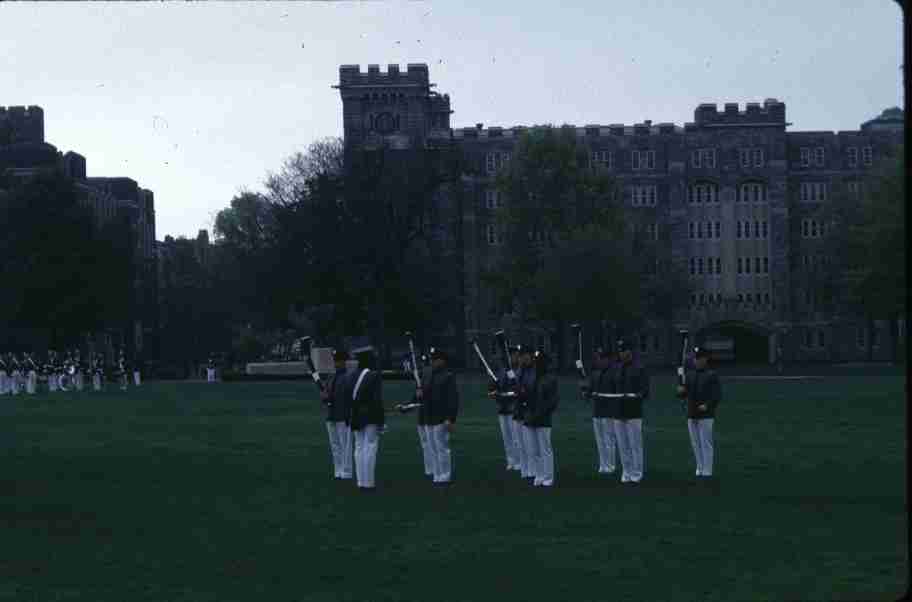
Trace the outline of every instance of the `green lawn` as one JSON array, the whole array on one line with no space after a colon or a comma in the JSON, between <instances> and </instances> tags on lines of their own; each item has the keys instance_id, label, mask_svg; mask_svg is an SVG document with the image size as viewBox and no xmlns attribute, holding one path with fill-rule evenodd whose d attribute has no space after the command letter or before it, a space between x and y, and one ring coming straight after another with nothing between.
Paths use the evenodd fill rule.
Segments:
<instances>
[{"instance_id":1,"label":"green lawn","mask_svg":"<svg viewBox=\"0 0 912 602\"><path fill-rule=\"evenodd\" d=\"M908 588L904 376L835 376L813 381L726 380L716 428L716 486L695 482L684 418L671 394L672 375L655 377L645 416L646 477L638 487L595 474L596 456L588 406L576 398L574 380L566 379L553 433L558 483L552 492L528 486L514 473L505 474L501 442L491 404L481 396L482 380L462 381L463 411L454 440L456 485L437 490L424 478L413 415L392 415L379 452L377 495L359 494L354 483L334 481L322 415L312 383L153 383L129 391L1 397L3 462L0 471L0 600L179 601L443 601L768 600L895 600ZM408 384L385 384L386 403L405 398Z\"/></svg>"}]
</instances>

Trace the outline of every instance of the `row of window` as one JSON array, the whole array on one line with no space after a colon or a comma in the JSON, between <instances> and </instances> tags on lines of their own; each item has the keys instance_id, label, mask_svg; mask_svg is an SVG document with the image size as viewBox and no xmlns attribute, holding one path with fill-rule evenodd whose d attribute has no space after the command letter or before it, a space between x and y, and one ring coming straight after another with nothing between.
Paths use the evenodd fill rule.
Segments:
<instances>
[{"instance_id":1,"label":"row of window","mask_svg":"<svg viewBox=\"0 0 912 602\"><path fill-rule=\"evenodd\" d=\"M720 202L717 185L713 183L699 183L691 185L688 189L688 203L693 204L712 203L716 203ZM738 189L738 194L736 198L736 202L745 203L757 202L762 203L767 201L767 190L765 184L757 182L748 182L740 185Z\"/></svg>"},{"instance_id":2,"label":"row of window","mask_svg":"<svg viewBox=\"0 0 912 602\"><path fill-rule=\"evenodd\" d=\"M768 221L764 220L753 220L753 237L751 234L751 226L752 222L748 220L738 220L736 226L736 239L749 239L753 238L758 239L768 239Z\"/></svg>"},{"instance_id":3,"label":"row of window","mask_svg":"<svg viewBox=\"0 0 912 602\"><path fill-rule=\"evenodd\" d=\"M761 306L770 306L772 302L770 293L762 293L758 292L755 296L753 293L741 293L737 294L737 304L755 304ZM721 293L703 293L697 294L691 294L691 306L700 306L709 305L720 306L724 303Z\"/></svg>"},{"instance_id":4,"label":"row of window","mask_svg":"<svg viewBox=\"0 0 912 602\"><path fill-rule=\"evenodd\" d=\"M819 222L813 219L802 219L801 234L802 238L819 238L827 235L827 222Z\"/></svg>"},{"instance_id":5,"label":"row of window","mask_svg":"<svg viewBox=\"0 0 912 602\"><path fill-rule=\"evenodd\" d=\"M722 274L722 263L720 257L690 257L690 274L693 275L714 274Z\"/></svg>"},{"instance_id":6,"label":"row of window","mask_svg":"<svg viewBox=\"0 0 912 602\"><path fill-rule=\"evenodd\" d=\"M763 149L759 148L743 148L739 150L740 163L742 168L757 167L764 167L764 158Z\"/></svg>"},{"instance_id":7,"label":"row of window","mask_svg":"<svg viewBox=\"0 0 912 602\"><path fill-rule=\"evenodd\" d=\"M802 264L804 268L809 269L816 267L828 267L832 265L832 257L824 254L819 254L815 255L802 255Z\"/></svg>"},{"instance_id":8,"label":"row of window","mask_svg":"<svg viewBox=\"0 0 912 602\"><path fill-rule=\"evenodd\" d=\"M769 274L769 257L737 257L737 274L751 274L752 272L751 267L753 258L753 273L760 274Z\"/></svg>"},{"instance_id":9,"label":"row of window","mask_svg":"<svg viewBox=\"0 0 912 602\"><path fill-rule=\"evenodd\" d=\"M825 147L800 147L800 164L803 168L812 166L825 167ZM846 150L847 164L850 167L857 167L859 154L858 147L848 147ZM866 146L861 148L862 160L865 166L871 166L873 162L873 150L871 146Z\"/></svg>"},{"instance_id":10,"label":"row of window","mask_svg":"<svg viewBox=\"0 0 912 602\"><path fill-rule=\"evenodd\" d=\"M708 222L689 222L689 239L701 239L705 238L710 239L721 239L721 222L718 221L714 222L706 221Z\"/></svg>"},{"instance_id":11,"label":"row of window","mask_svg":"<svg viewBox=\"0 0 912 602\"><path fill-rule=\"evenodd\" d=\"M828 187L826 182L802 182L800 185L800 201L805 202L809 202L826 201L828 194Z\"/></svg>"},{"instance_id":12,"label":"row of window","mask_svg":"<svg viewBox=\"0 0 912 602\"><path fill-rule=\"evenodd\" d=\"M632 206L655 206L657 203L657 187L654 185L641 185L629 187Z\"/></svg>"},{"instance_id":13,"label":"row of window","mask_svg":"<svg viewBox=\"0 0 912 602\"><path fill-rule=\"evenodd\" d=\"M825 167L825 147L800 147L800 167ZM693 149L690 154L692 168L716 169L716 149ZM631 150L631 169L636 170L648 170L655 169L655 150ZM740 164L742 168L765 167L763 148L741 148L739 152ZM486 154L486 169L488 173L493 173L509 162L512 153L503 151L493 151ZM614 167L613 152L606 150L590 151L589 166L610 169ZM859 163L859 147L847 147L847 167L857 167ZM871 166L873 162L873 151L871 146L861 147L861 159L864 166ZM373 116L371 116L371 127L373 130Z\"/></svg>"}]
</instances>

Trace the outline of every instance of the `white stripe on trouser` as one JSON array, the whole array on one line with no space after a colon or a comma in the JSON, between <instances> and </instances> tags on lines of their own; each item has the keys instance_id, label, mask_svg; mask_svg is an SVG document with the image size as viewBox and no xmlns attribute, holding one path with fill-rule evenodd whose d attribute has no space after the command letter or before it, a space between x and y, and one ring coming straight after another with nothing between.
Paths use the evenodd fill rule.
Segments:
<instances>
[{"instance_id":1,"label":"white stripe on trouser","mask_svg":"<svg viewBox=\"0 0 912 602\"><path fill-rule=\"evenodd\" d=\"M434 482L450 482L452 478L453 466L453 461L449 442L450 435L446 424L439 424L437 425L429 426L429 440L435 460L434 465Z\"/></svg>"},{"instance_id":2,"label":"white stripe on trouser","mask_svg":"<svg viewBox=\"0 0 912 602\"><path fill-rule=\"evenodd\" d=\"M343 442L340 438L335 422L326 421L326 428L329 440L331 456L333 463L335 478L341 478L343 458Z\"/></svg>"},{"instance_id":3,"label":"white stripe on trouser","mask_svg":"<svg viewBox=\"0 0 912 602\"><path fill-rule=\"evenodd\" d=\"M502 436L507 464L507 469L514 469L521 465L516 448L516 444L513 433L513 421L511 415L498 414L498 420Z\"/></svg>"},{"instance_id":4,"label":"white stripe on trouser","mask_svg":"<svg viewBox=\"0 0 912 602\"><path fill-rule=\"evenodd\" d=\"M436 458L432 448L430 428L428 425L417 425L417 429L419 437L419 441L422 452L424 467L424 472L426 476L435 476L435 468Z\"/></svg>"},{"instance_id":5,"label":"white stripe on trouser","mask_svg":"<svg viewBox=\"0 0 912 602\"><path fill-rule=\"evenodd\" d=\"M599 472L614 472L616 468L616 449L617 445L613 422L610 418L593 418L593 426L599 459Z\"/></svg>"},{"instance_id":6,"label":"white stripe on trouser","mask_svg":"<svg viewBox=\"0 0 912 602\"><path fill-rule=\"evenodd\" d=\"M712 476L714 455L713 438L713 433L714 419L710 418L704 419L688 419L688 429L693 452L696 462L696 472L697 476Z\"/></svg>"},{"instance_id":7,"label":"white stripe on trouser","mask_svg":"<svg viewBox=\"0 0 912 602\"><path fill-rule=\"evenodd\" d=\"M551 440L551 427L538 427L533 430L538 458L538 463L539 471L535 481L542 486L550 487L554 485L555 471L554 455Z\"/></svg>"},{"instance_id":8,"label":"white stripe on trouser","mask_svg":"<svg viewBox=\"0 0 912 602\"><path fill-rule=\"evenodd\" d=\"M27 376L26 387L28 394L35 394L37 389L37 373L34 371L30 371Z\"/></svg>"},{"instance_id":9,"label":"white stripe on trouser","mask_svg":"<svg viewBox=\"0 0 912 602\"><path fill-rule=\"evenodd\" d=\"M529 469L528 456L523 435L523 426L521 422L515 419L514 418L512 424L513 428L512 431L515 448L519 459L520 471L523 478L527 477L529 473Z\"/></svg>"},{"instance_id":10,"label":"white stripe on trouser","mask_svg":"<svg viewBox=\"0 0 912 602\"><path fill-rule=\"evenodd\" d=\"M535 438L533 429L523 424L522 429L522 434L526 453L528 472L527 476L535 478L537 480L540 475L538 457L537 442Z\"/></svg>"},{"instance_id":11,"label":"white stripe on trouser","mask_svg":"<svg viewBox=\"0 0 912 602\"><path fill-rule=\"evenodd\" d=\"M379 442L378 426L370 424L361 429L353 431L355 444L354 448L355 460L355 471L358 487L375 487L375 471Z\"/></svg>"}]
</instances>

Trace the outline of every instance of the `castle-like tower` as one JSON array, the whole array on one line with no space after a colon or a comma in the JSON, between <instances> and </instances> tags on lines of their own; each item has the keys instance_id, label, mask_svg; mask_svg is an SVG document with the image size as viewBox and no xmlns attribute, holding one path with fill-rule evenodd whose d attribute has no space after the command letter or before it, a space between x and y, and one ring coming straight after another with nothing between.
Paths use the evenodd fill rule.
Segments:
<instances>
[{"instance_id":1,"label":"castle-like tower","mask_svg":"<svg viewBox=\"0 0 912 602\"><path fill-rule=\"evenodd\" d=\"M779 348L788 359L811 360L855 359L865 355L867 336L886 340L886 328L870 333L859 318L825 314L810 276L823 257L826 226L819 216L821 207L839 195L858 195L878 160L890 156L903 141L903 115L900 109L890 109L851 132L787 132L786 104L770 97L762 103L698 105L692 123L652 123L570 126L589 153L589 165L609 170L623 191L625 203L647 223L656 260L690 277L689 306L670 323L651 322L634 338L645 359L659 363L672 361L677 352L676 330L686 327L698 336L733 340L737 354L752 346L751 357L773 360ZM524 127L449 127L450 96L431 93L426 64L410 64L405 75L393 64L383 73L373 64L364 75L357 66L341 66L339 89L342 97L346 148L369 147L384 140L399 148L425 148L446 140L460 148L471 169L462 176L460 233L451 239L461 245L465 298L464 341L483 336L499 325L504 308L497 307L492 292L480 287L480 273L497 265L501 241L493 215L500 204L493 177L507 162ZM890 345L882 344L877 354L885 357ZM544 333L535 343L550 345Z\"/></svg>"},{"instance_id":2,"label":"castle-like tower","mask_svg":"<svg viewBox=\"0 0 912 602\"><path fill-rule=\"evenodd\" d=\"M0 107L0 146L25 142L36 143L45 143L44 130L44 114L42 108L37 106L10 106L8 107Z\"/></svg>"}]
</instances>

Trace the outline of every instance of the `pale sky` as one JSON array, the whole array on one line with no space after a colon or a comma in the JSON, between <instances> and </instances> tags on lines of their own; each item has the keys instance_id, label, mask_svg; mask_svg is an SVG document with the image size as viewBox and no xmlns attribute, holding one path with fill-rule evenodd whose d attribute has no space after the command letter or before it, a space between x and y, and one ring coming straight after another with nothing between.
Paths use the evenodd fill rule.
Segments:
<instances>
[{"instance_id":1,"label":"pale sky","mask_svg":"<svg viewBox=\"0 0 912 602\"><path fill-rule=\"evenodd\" d=\"M902 11L890 0L713 1L559 2L469 0L460 2L258 3L226 2L0 3L0 105L38 105L44 108L46 140L64 152L72 150L86 156L88 176L128 176L155 193L158 238L197 235L242 187L260 191L267 171L279 169L283 159L317 138L342 134L341 102L335 85L340 64L381 64L427 63L438 92L451 94L452 126L614 123L689 122L698 103L761 102L770 96L785 102L790 130L852 130L890 106L902 106Z\"/></svg>"}]
</instances>

